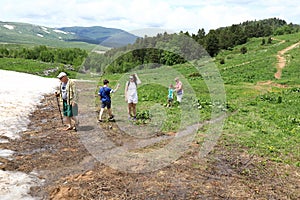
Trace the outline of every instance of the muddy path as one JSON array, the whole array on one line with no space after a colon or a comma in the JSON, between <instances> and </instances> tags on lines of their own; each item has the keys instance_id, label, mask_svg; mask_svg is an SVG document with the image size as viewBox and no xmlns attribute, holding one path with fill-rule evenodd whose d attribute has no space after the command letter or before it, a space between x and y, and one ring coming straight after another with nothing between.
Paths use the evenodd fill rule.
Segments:
<instances>
[{"instance_id":1,"label":"muddy path","mask_svg":"<svg viewBox=\"0 0 300 200\"><path fill-rule=\"evenodd\" d=\"M285 55L286 51L287 53L288 51L293 49L300 45L300 42L298 42L294 44L280 51L279 50L276 56L277 58L277 71L274 75L274 76L276 79L280 79L282 74L282 70L286 65L287 59L286 61ZM283 40L282 42L284 42Z\"/></svg>"},{"instance_id":2,"label":"muddy path","mask_svg":"<svg viewBox=\"0 0 300 200\"><path fill-rule=\"evenodd\" d=\"M31 188L31 194L39 199L99 199L103 200L110 199L300 199L300 169L288 165L277 163L255 156L246 153L246 149L228 143L222 136L213 150L204 158L199 158L199 151L200 145L195 142L190 142L186 151L182 153L181 157L168 165L154 171L135 173L118 170L100 161L89 151L82 139L82 134L87 133L91 130L102 130L98 133L105 135L115 147L119 147L135 139L120 130L116 123L108 122L101 124L92 123L97 117L97 109L94 102L94 89L86 84L78 84L81 94L81 100L91 101L79 108L81 122L79 131L63 131L55 99L51 96L47 96L43 99L42 103L32 115L29 130L22 133L22 137L17 140L13 140L8 144L0 144L2 148L10 149L16 152L13 160L6 160L2 170L20 171L28 173L35 171L44 184ZM166 144L160 143L152 148L158 148ZM138 151L150 151L146 147ZM151 138L161 137L160 134Z\"/></svg>"}]
</instances>

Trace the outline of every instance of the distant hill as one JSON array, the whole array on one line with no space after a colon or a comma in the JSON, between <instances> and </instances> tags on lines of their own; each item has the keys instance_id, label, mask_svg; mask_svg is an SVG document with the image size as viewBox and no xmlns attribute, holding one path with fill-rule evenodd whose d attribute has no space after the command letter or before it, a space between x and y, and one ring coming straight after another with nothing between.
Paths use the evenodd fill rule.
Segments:
<instances>
[{"instance_id":1,"label":"distant hill","mask_svg":"<svg viewBox=\"0 0 300 200\"><path fill-rule=\"evenodd\" d=\"M107 28L98 26L90 27L71 27L51 28L43 26L35 25L27 23L7 22L0 22L0 42L5 43L19 43L23 44L44 45L59 47L83 47L92 49L95 45L99 45L110 48L113 47L120 47L135 42L136 36L125 31L119 29Z\"/></svg>"},{"instance_id":2,"label":"distant hill","mask_svg":"<svg viewBox=\"0 0 300 200\"><path fill-rule=\"evenodd\" d=\"M112 47L119 47L134 43L136 41L137 37L137 36L127 32L120 29L111 28L107 28L99 26L87 27L80 27L77 26L73 27L64 27L57 29L65 32L74 33L74 38L69 39L67 40L74 41L80 41L95 44L99 44L103 46Z\"/></svg>"}]
</instances>

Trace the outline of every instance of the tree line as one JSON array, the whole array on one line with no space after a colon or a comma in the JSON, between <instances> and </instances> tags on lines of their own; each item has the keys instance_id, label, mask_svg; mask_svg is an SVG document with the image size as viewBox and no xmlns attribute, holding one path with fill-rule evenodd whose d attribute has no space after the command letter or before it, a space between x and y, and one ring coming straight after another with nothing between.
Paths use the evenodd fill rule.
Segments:
<instances>
[{"instance_id":1,"label":"tree line","mask_svg":"<svg viewBox=\"0 0 300 200\"><path fill-rule=\"evenodd\" d=\"M25 47L18 49L14 49L6 48L4 47L0 48L0 58L21 58L26 59L39 60L44 62L57 63L69 64L74 66L76 67L80 66L88 55L87 51L79 48L52 48L42 45L38 46L36 46L32 48L25 48Z\"/></svg>"},{"instance_id":2,"label":"tree line","mask_svg":"<svg viewBox=\"0 0 300 200\"><path fill-rule=\"evenodd\" d=\"M250 38L257 37L267 37L271 38L272 35L279 35L295 33L299 32L300 28L299 25L288 24L283 20L275 18L268 19L256 21L248 21L230 26L211 30L206 34L203 28L198 30L197 34L192 34L182 31L178 34L160 33L153 37L149 37L137 38L134 44L130 44L124 47L111 49L102 55L91 55L85 63L85 69L88 70L93 67L98 72L116 73L114 72L126 72L136 66L142 66L148 63L154 63L150 66L154 67L160 65L172 65L181 63L197 58L208 55L212 57L216 56L221 50L232 50L235 46L245 44ZM186 39L186 37L190 38L191 40ZM242 53L246 53L245 49Z\"/></svg>"},{"instance_id":3,"label":"tree line","mask_svg":"<svg viewBox=\"0 0 300 200\"><path fill-rule=\"evenodd\" d=\"M127 72L131 69L138 66L141 68L151 68L158 67L162 65L172 65L184 63L189 60L197 59L204 56L207 56L207 53L205 49L191 38L182 33L178 34L174 34L162 33L164 34L159 34L155 37L151 37L137 38L136 42L120 48L115 48L108 51L104 54L91 53L84 63L85 70L96 69L97 72L110 73L122 73Z\"/></svg>"},{"instance_id":4,"label":"tree line","mask_svg":"<svg viewBox=\"0 0 300 200\"><path fill-rule=\"evenodd\" d=\"M204 29L199 29L197 34L192 34L190 35L187 31L185 34L191 37L200 44L203 45L210 55L211 56L215 56L222 50L229 50L238 45L245 44L249 38L257 37L268 37L272 35L276 36L277 35L296 33L300 31L300 26L292 24L293 23L288 24L283 20L275 18L268 19L256 21L247 21L239 24L235 24L231 26L226 27L222 27L215 30L210 30L206 35Z\"/></svg>"}]
</instances>

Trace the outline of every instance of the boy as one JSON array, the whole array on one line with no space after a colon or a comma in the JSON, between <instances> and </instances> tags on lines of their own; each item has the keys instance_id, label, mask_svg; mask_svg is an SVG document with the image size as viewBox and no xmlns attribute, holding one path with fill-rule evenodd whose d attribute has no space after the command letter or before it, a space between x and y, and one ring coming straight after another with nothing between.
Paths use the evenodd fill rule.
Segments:
<instances>
[{"instance_id":1,"label":"boy","mask_svg":"<svg viewBox=\"0 0 300 200\"><path fill-rule=\"evenodd\" d=\"M113 113L112 115L111 104L111 99L110 94L116 92L118 90L119 86L119 84L117 84L117 86L114 90L108 87L109 81L105 79L103 82L104 86L102 87L100 87L98 94L101 98L101 107L99 115L99 120L97 121L102 122L102 117L104 110L104 108L107 107L107 109L109 116L109 120L112 120L114 117Z\"/></svg>"}]
</instances>

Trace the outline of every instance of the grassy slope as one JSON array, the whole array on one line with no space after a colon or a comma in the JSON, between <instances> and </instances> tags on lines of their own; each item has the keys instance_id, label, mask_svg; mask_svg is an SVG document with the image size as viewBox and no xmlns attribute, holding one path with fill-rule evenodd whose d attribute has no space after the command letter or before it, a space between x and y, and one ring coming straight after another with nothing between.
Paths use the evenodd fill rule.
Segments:
<instances>
[{"instance_id":1,"label":"grassy slope","mask_svg":"<svg viewBox=\"0 0 300 200\"><path fill-rule=\"evenodd\" d=\"M273 77L276 70L276 54L279 51L299 41L300 34L296 34L277 37L275 39L285 40L284 44L274 40L272 44L261 46L261 39L254 39L245 45L249 51L246 55L240 55L238 46L233 52L224 52L217 57L226 57L225 65L218 64L225 82L226 92L229 103L238 109L238 113L229 117L225 125L224 136L228 143L237 143L248 148L250 152L263 156L267 156L272 160L289 163L300 166L300 151L299 147L300 137L300 123L299 112L297 108L299 104L299 70L296 69L299 62L299 47L288 52L286 55L288 61L286 66L283 70L283 74L281 80L277 80ZM280 86L276 84L286 84Z\"/></svg>"},{"instance_id":2,"label":"grassy slope","mask_svg":"<svg viewBox=\"0 0 300 200\"><path fill-rule=\"evenodd\" d=\"M252 39L244 45L249 51L245 54L241 54L240 51L241 46L234 48L233 51L225 51L219 54L215 61L224 81L229 115L224 125L224 129L221 142L230 145L238 145L248 149L249 153L260 155L274 161L288 163L298 166L300 166L300 151L299 147L300 139L300 123L299 112L297 108L299 104L299 86L300 84L298 68L299 61L299 48L289 51L286 55L288 59L287 65L283 70L283 74L281 80L276 80L274 77L277 61L276 56L277 52L299 41L300 34L294 34L275 37L279 40L273 40L272 44L261 45L262 38ZM175 69L184 76L184 80L187 80L195 92L201 106L200 112L201 120L209 119L211 103L209 93L204 81L200 78L193 78L188 76L195 72L195 68L187 65L177 65L172 68ZM149 102L155 102L162 105L166 103L167 88L152 84L150 87L141 86L139 89L140 99L138 107L139 111L149 108ZM174 107L166 111L169 118L162 129L165 131L175 131L179 109ZM101 77L112 80L113 87L121 76L112 75ZM169 72L162 68L159 73L164 75ZM220 65L218 61L225 57L225 64ZM173 79L169 77L169 83L172 83ZM157 96L150 95L156 92ZM280 41L285 39L285 43ZM196 110L199 105L195 105Z\"/></svg>"},{"instance_id":3,"label":"grassy slope","mask_svg":"<svg viewBox=\"0 0 300 200\"><path fill-rule=\"evenodd\" d=\"M59 64L54 64L46 63L38 61L32 60L21 59L13 58L15 59L9 58L1 58L0 61L0 67L1 69L14 71L23 72L31 74L38 74L43 71L47 69L55 68L59 66Z\"/></svg>"},{"instance_id":4,"label":"grassy slope","mask_svg":"<svg viewBox=\"0 0 300 200\"><path fill-rule=\"evenodd\" d=\"M96 45L90 44L83 42L67 42L62 40L66 40L75 37L71 34L65 34L54 31L54 28L48 28L40 26L30 24L9 22L10 23L0 22L0 33L1 31L0 39L0 43L24 44L25 45L43 45L55 47L70 48L82 48L88 50L92 50L96 47L102 50L107 50L108 48L100 45ZM8 25L14 26L14 29L8 29L3 26ZM39 37L42 35L44 37Z\"/></svg>"},{"instance_id":5,"label":"grassy slope","mask_svg":"<svg viewBox=\"0 0 300 200\"><path fill-rule=\"evenodd\" d=\"M0 58L0 69L14 71L26 73L33 74L41 76L45 76L43 72L47 70L50 70L56 68L65 71L63 67L65 66L63 64L55 63L46 63L41 61L24 59L18 58ZM69 76L74 79L77 75L77 73L73 71L68 70ZM56 76L58 72L53 72L53 73L46 77L54 77Z\"/></svg>"}]
</instances>

